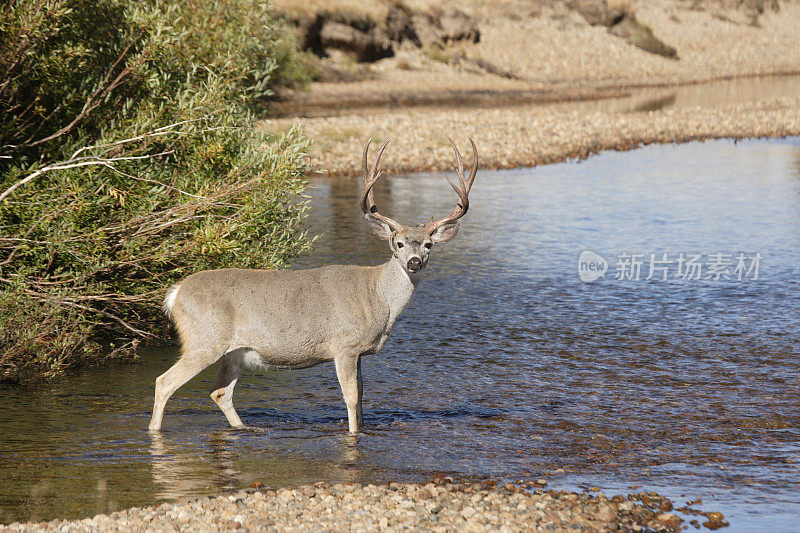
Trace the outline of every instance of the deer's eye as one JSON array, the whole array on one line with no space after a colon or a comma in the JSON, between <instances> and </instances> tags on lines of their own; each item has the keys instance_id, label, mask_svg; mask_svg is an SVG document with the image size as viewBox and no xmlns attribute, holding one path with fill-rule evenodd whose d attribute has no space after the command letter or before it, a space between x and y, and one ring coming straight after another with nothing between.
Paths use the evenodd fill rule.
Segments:
<instances>
[{"instance_id":1,"label":"deer's eye","mask_svg":"<svg viewBox=\"0 0 800 533\"><path fill-rule=\"evenodd\" d=\"M398 248L402 248L404 247L404 243L398 241L396 244Z\"/></svg>"},{"instance_id":2,"label":"deer's eye","mask_svg":"<svg viewBox=\"0 0 800 533\"><path fill-rule=\"evenodd\" d=\"M432 243L430 242L427 242L423 244L426 249L431 249L432 247Z\"/></svg>"}]
</instances>

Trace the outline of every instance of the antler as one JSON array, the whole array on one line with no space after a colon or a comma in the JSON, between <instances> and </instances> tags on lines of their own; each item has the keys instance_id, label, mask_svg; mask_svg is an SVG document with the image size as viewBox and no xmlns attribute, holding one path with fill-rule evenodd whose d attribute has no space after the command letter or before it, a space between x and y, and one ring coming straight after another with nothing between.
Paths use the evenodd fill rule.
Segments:
<instances>
[{"instance_id":1,"label":"antler","mask_svg":"<svg viewBox=\"0 0 800 533\"><path fill-rule=\"evenodd\" d=\"M424 228L430 235L438 228L445 224L454 222L466 214L469 207L469 203L468 196L470 191L478 169L478 155L476 146L471 137L469 140L472 146L474 162L469 177L465 179L464 174L464 164L460 152L452 139L449 139L457 158L459 185L458 187L447 177L448 182L459 196L459 202L453 212L446 217L436 220L431 220Z\"/></svg>"},{"instance_id":2,"label":"antler","mask_svg":"<svg viewBox=\"0 0 800 533\"><path fill-rule=\"evenodd\" d=\"M383 152L391 139L389 139L381 146L373 163L368 171L368 155L371 139L369 139L365 147L362 160L363 182L363 188L360 205L364 214L370 214L374 217L384 221L392 230L397 230L403 226L389 217L384 216L379 213L374 200L373 187L377 181L384 173L377 170Z\"/></svg>"}]
</instances>

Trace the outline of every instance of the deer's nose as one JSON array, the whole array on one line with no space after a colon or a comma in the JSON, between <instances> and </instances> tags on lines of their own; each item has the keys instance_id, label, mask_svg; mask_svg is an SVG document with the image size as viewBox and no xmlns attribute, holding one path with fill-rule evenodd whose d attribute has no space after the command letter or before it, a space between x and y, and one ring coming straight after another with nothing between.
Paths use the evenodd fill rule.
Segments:
<instances>
[{"instance_id":1,"label":"deer's nose","mask_svg":"<svg viewBox=\"0 0 800 533\"><path fill-rule=\"evenodd\" d=\"M407 261L407 266L409 270L414 272L420 269L421 269L422 263L420 259L416 257L413 257Z\"/></svg>"}]
</instances>

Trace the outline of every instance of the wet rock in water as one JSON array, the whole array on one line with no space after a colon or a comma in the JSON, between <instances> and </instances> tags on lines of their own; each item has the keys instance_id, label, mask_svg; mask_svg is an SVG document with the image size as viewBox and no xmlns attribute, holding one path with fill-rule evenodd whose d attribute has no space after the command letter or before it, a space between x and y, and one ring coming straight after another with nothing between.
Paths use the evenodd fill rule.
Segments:
<instances>
[{"instance_id":1,"label":"wet rock in water","mask_svg":"<svg viewBox=\"0 0 800 533\"><path fill-rule=\"evenodd\" d=\"M672 525L676 526L681 523L683 519L676 515L671 513L662 513L657 516L657 520L660 522L668 523Z\"/></svg>"},{"instance_id":2,"label":"wet rock in water","mask_svg":"<svg viewBox=\"0 0 800 533\"><path fill-rule=\"evenodd\" d=\"M713 511L711 512L703 513L708 520L702 525L713 530L718 529L729 526L728 522L724 520L724 515L719 512Z\"/></svg>"},{"instance_id":3,"label":"wet rock in water","mask_svg":"<svg viewBox=\"0 0 800 533\"><path fill-rule=\"evenodd\" d=\"M702 525L707 528L711 530L714 530L729 526L729 523L725 521L718 521L720 522L712 521L707 521L702 524Z\"/></svg>"}]
</instances>

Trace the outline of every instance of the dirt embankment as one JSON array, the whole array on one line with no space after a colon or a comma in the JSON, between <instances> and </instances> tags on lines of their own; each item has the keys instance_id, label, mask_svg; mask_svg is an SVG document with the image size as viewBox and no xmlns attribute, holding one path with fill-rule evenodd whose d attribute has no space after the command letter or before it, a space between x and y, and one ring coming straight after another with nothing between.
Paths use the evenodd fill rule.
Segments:
<instances>
[{"instance_id":1,"label":"dirt embankment","mask_svg":"<svg viewBox=\"0 0 800 533\"><path fill-rule=\"evenodd\" d=\"M800 72L800 3L796 1L734 0L663 0L651 1L595 0L544 1L533 4L521 0L465 1L406 0L391 2L372 0L333 0L329 2L276 0L276 9L298 25L301 45L320 55L320 79L307 90L285 90L272 108L273 114L284 116L320 116L373 105L434 104L438 102L487 104L492 100L528 102L584 98L634 86L680 84L728 77Z\"/></svg>"},{"instance_id":2,"label":"dirt embankment","mask_svg":"<svg viewBox=\"0 0 800 533\"><path fill-rule=\"evenodd\" d=\"M276 0L276 7L299 24L302 39L320 54L320 79L307 90L285 90L271 110L280 117L262 122L267 131L278 133L298 123L315 142L310 157L317 168L332 175L358 173L359 155L366 139L396 138L383 163L394 171L449 170L453 163L447 136L463 143L472 136L479 146L483 168L503 168L550 163L607 149L625 149L652 142L676 142L707 138L800 135L800 96L757 96L746 101L634 112L562 111L535 103L587 99L625 94L633 87L681 85L709 80L799 72L800 63L800 2L769 0L668 0L648 1L594 0L554 1L531 4L522 0L464 1L405 0L401 2L338 0L292 4L286 0ZM359 51L358 47L372 41L382 43L377 57Z\"/></svg>"}]
</instances>

